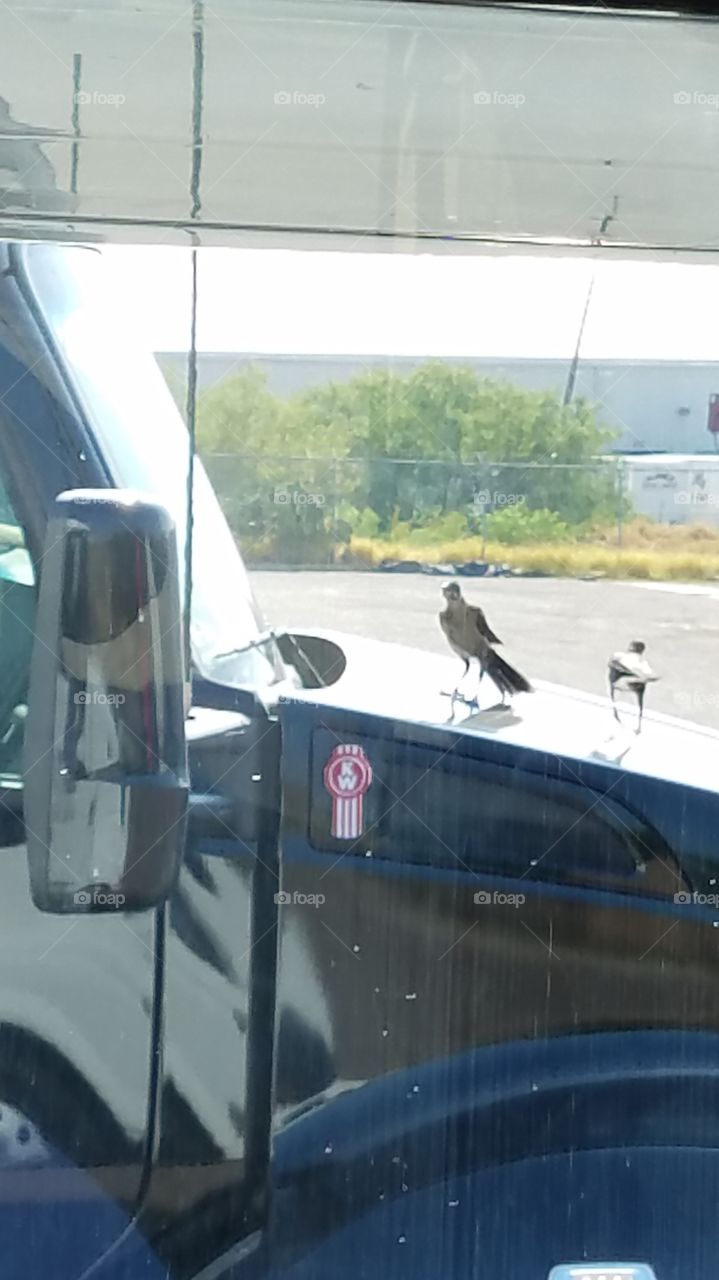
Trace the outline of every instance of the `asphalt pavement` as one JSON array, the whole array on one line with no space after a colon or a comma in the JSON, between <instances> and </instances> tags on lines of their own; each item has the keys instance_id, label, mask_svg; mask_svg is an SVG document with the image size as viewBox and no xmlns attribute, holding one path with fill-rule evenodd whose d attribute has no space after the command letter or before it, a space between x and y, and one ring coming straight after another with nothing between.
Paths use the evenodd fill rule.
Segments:
<instances>
[{"instance_id":1,"label":"asphalt pavement","mask_svg":"<svg viewBox=\"0 0 719 1280\"><path fill-rule=\"evenodd\" d=\"M557 579L498 579L488 580L468 579L462 584L467 599L484 607L493 630L503 639L505 655L531 678L550 681L596 694L607 694L606 666L609 655L635 638L647 643L647 656L661 680L648 691L646 704L649 708L719 729L719 584L649 584ZM440 579L421 575L386 575L373 573L254 571L251 580L268 623L335 629L440 653L447 651L436 617L441 606Z\"/></svg>"}]
</instances>

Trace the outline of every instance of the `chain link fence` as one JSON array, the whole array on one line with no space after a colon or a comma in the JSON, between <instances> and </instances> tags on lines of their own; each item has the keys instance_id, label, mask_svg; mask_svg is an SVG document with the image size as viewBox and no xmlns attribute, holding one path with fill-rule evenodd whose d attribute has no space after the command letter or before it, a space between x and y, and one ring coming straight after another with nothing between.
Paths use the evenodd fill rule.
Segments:
<instances>
[{"instance_id":1,"label":"chain link fence","mask_svg":"<svg viewBox=\"0 0 719 1280\"><path fill-rule=\"evenodd\" d=\"M621 548L625 523L631 512L623 460L611 458L576 464L549 459L526 462L495 462L484 459L464 461L420 458L346 457L207 453L202 457L230 524L249 562L260 563L319 565L342 563L350 543L374 541L401 545L415 551L468 541L475 551L486 543L510 545L569 541L584 536L591 527L602 527L604 538Z\"/></svg>"}]
</instances>

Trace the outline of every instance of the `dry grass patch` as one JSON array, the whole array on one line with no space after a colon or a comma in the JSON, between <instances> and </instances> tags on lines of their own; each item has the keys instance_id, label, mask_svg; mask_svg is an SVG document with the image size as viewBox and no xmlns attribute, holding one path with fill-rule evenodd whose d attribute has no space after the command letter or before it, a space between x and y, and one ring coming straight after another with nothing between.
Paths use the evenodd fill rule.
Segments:
<instances>
[{"instance_id":1,"label":"dry grass patch","mask_svg":"<svg viewBox=\"0 0 719 1280\"><path fill-rule=\"evenodd\" d=\"M642 537L639 530L634 530L621 549L600 540L567 544L539 544L512 546L488 542L485 546L480 538L458 540L421 548L400 542L353 538L349 546L349 561L375 568L385 559L422 561L439 564L483 559L517 568L560 576L579 577L597 574L606 578L686 581L719 579L719 535L709 530L710 537L671 539Z\"/></svg>"}]
</instances>

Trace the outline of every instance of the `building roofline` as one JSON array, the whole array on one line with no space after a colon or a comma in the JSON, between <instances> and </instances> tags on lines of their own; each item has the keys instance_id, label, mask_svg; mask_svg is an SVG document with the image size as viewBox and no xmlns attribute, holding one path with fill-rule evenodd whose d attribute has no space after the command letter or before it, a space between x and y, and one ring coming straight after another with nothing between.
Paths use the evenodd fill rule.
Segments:
<instances>
[{"instance_id":1,"label":"building roofline","mask_svg":"<svg viewBox=\"0 0 719 1280\"><path fill-rule=\"evenodd\" d=\"M502 364L552 364L565 367L569 365L572 356L530 356L517 354L500 356L472 355L451 356L427 354L400 355L347 353L343 354L268 352L200 351L197 359L257 361L282 361L290 363L299 363L309 361L321 361L327 364L354 362L367 364L385 362L390 364L413 363L428 361L457 364L478 363L495 365ZM719 360L687 360L676 357L635 358L631 357L581 357L580 367L607 365L643 367L671 366L716 369L719 385ZM154 352L157 358L169 357L186 359L189 354L185 351L171 351L162 350Z\"/></svg>"}]
</instances>

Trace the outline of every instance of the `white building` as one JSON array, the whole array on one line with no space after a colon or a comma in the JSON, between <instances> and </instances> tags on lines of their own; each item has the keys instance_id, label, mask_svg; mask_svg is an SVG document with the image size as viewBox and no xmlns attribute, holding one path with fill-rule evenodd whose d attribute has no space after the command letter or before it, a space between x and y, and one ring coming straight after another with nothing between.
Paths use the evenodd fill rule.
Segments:
<instances>
[{"instance_id":1,"label":"white building","mask_svg":"<svg viewBox=\"0 0 719 1280\"><path fill-rule=\"evenodd\" d=\"M635 512L664 523L677 524L699 523L719 527L719 455L677 455L656 454L627 458L625 476L626 491Z\"/></svg>"}]
</instances>

